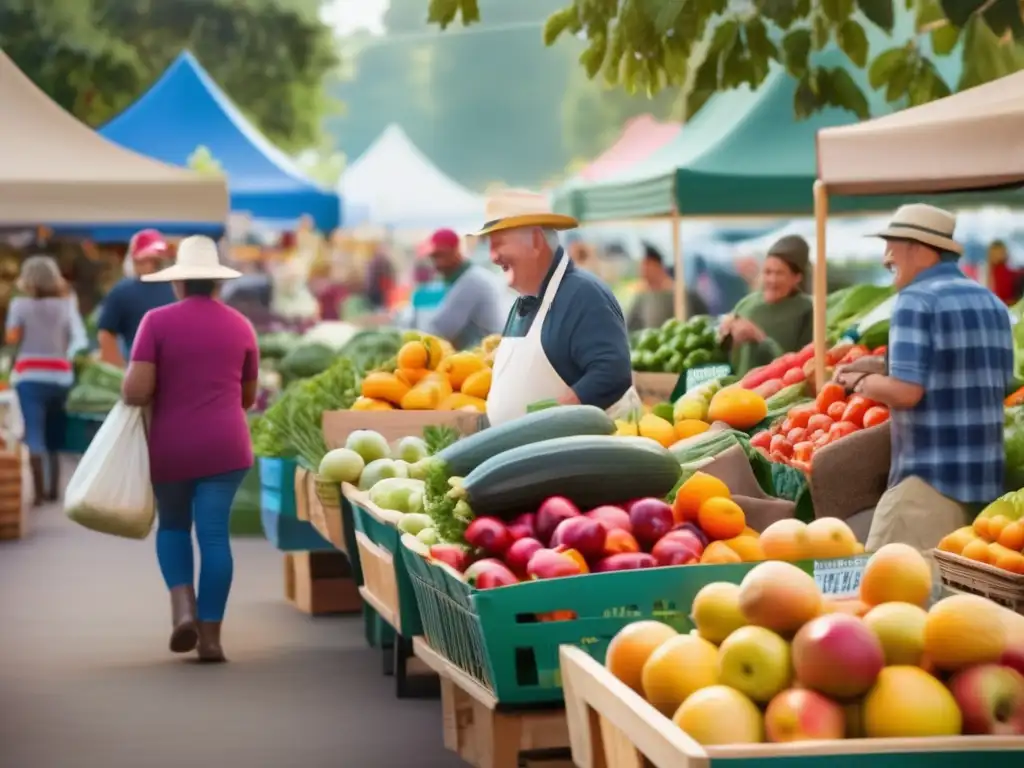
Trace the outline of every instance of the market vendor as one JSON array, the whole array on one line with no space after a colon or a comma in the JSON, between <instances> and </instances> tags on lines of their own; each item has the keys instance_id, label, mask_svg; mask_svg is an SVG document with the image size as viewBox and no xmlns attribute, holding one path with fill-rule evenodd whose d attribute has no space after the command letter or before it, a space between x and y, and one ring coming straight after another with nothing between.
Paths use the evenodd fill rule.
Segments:
<instances>
[{"instance_id":1,"label":"market vendor","mask_svg":"<svg viewBox=\"0 0 1024 768\"><path fill-rule=\"evenodd\" d=\"M888 487L875 509L865 549L872 551L889 542L902 542L923 550L932 550L945 535L968 523L980 508L1004 493L1004 396L1013 371L1013 348L1009 317L1004 304L990 291L964 275L956 264L964 248L953 239L956 216L930 205L916 204L899 207L886 229L877 235L886 241L885 267L893 272L898 295L890 320L887 374L862 370L856 363L837 372L836 380L853 392L890 407L892 456Z\"/></svg>"},{"instance_id":2,"label":"market vendor","mask_svg":"<svg viewBox=\"0 0 1024 768\"><path fill-rule=\"evenodd\" d=\"M661 254L652 244L643 243L644 252L640 265L640 274L643 281L643 286L634 299L627 316L627 330L631 332L649 328L659 328L668 320L675 317L675 277L671 269L667 268ZM691 317L695 315L704 315L708 313L707 305L699 295L692 291L686 291L687 316Z\"/></svg>"},{"instance_id":3,"label":"market vendor","mask_svg":"<svg viewBox=\"0 0 1024 768\"><path fill-rule=\"evenodd\" d=\"M509 286L520 294L510 312L496 354L486 412L493 426L524 416L529 405L552 399L562 404L590 404L609 411L613 417L627 416L642 407L632 381L629 344L623 313L611 290L593 274L577 268L560 246L557 231L577 227L576 219L550 212L543 196L521 191L507 191L488 203L488 221L477 235L489 237L492 262L505 272Z\"/></svg>"},{"instance_id":4,"label":"market vendor","mask_svg":"<svg viewBox=\"0 0 1024 768\"><path fill-rule=\"evenodd\" d=\"M807 291L809 282L809 245L805 239L796 235L787 235L776 241L769 249L761 268L759 290L748 294L735 305L733 312L722 321L719 332L724 345L730 349L730 362L735 374L741 376L753 368L770 363L785 353L797 351L811 342L813 337L813 303Z\"/></svg>"},{"instance_id":5,"label":"market vendor","mask_svg":"<svg viewBox=\"0 0 1024 768\"><path fill-rule=\"evenodd\" d=\"M175 296L170 284L142 282L142 277L160 270L169 254L169 247L164 237L156 229L145 229L136 233L129 242L126 264L126 274L111 290L103 301L98 322L98 338L101 359L105 362L123 368L132 346L137 331L145 314L150 310L173 303Z\"/></svg>"},{"instance_id":6,"label":"market vendor","mask_svg":"<svg viewBox=\"0 0 1024 768\"><path fill-rule=\"evenodd\" d=\"M487 336L501 332L503 317L502 299L496 280L483 268L473 264L462 255L459 235L450 229L440 229L433 233L426 248L434 267L445 283L445 295L432 316L425 320L423 331L449 340L456 349L466 349L475 346Z\"/></svg>"}]
</instances>

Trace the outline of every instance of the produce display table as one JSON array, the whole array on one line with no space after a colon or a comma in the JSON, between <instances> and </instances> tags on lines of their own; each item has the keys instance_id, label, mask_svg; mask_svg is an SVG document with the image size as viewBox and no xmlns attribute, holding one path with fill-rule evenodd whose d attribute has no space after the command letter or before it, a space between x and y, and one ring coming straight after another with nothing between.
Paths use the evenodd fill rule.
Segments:
<instances>
[{"instance_id":1,"label":"produce display table","mask_svg":"<svg viewBox=\"0 0 1024 768\"><path fill-rule=\"evenodd\" d=\"M501 706L491 693L432 649L423 637L413 639L414 654L440 676L445 747L471 765L481 768L519 768L535 761L553 768L573 765L569 760L569 737L564 709L559 705L531 708L510 709Z\"/></svg>"},{"instance_id":2,"label":"produce display table","mask_svg":"<svg viewBox=\"0 0 1024 768\"><path fill-rule=\"evenodd\" d=\"M938 766L965 768L982 763L988 768L1010 768L1024 764L1024 736L980 736L921 739L856 739L704 748L613 675L604 666L576 647L563 646L560 651L568 725L574 764L580 768L643 768L646 764L661 768L754 768L758 766L785 768L825 768L836 765L846 768L934 768Z\"/></svg>"},{"instance_id":3,"label":"produce display table","mask_svg":"<svg viewBox=\"0 0 1024 768\"><path fill-rule=\"evenodd\" d=\"M285 554L285 598L304 613L315 615L339 613L359 613L362 609L362 603L346 557L342 553L328 552L299 552Z\"/></svg>"}]
</instances>

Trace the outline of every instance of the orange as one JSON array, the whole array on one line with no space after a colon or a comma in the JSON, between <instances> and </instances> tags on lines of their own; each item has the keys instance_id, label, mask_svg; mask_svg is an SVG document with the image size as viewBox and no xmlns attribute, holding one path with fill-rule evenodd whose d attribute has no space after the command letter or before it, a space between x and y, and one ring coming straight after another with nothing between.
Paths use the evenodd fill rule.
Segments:
<instances>
[{"instance_id":1,"label":"orange","mask_svg":"<svg viewBox=\"0 0 1024 768\"><path fill-rule=\"evenodd\" d=\"M964 557L978 562L991 564L992 560L992 555L987 544L984 539L980 538L968 543L964 548L960 554Z\"/></svg>"},{"instance_id":2,"label":"orange","mask_svg":"<svg viewBox=\"0 0 1024 768\"><path fill-rule=\"evenodd\" d=\"M700 564L733 564L742 562L741 557L723 541L712 541L705 549L700 560Z\"/></svg>"},{"instance_id":3,"label":"orange","mask_svg":"<svg viewBox=\"0 0 1024 768\"><path fill-rule=\"evenodd\" d=\"M759 532L748 526L747 525L741 535L742 536L747 536L755 538L759 538L760 536Z\"/></svg>"},{"instance_id":4,"label":"orange","mask_svg":"<svg viewBox=\"0 0 1024 768\"><path fill-rule=\"evenodd\" d=\"M745 431L750 429L764 420L767 415L767 406L764 398L754 392L738 387L729 387L721 390L714 395L709 405L708 416L708 421L723 421L733 428Z\"/></svg>"},{"instance_id":5,"label":"orange","mask_svg":"<svg viewBox=\"0 0 1024 768\"><path fill-rule=\"evenodd\" d=\"M423 342L415 341L411 341L404 344L400 349L396 359L398 368L417 369L427 369L430 356L428 348Z\"/></svg>"},{"instance_id":6,"label":"orange","mask_svg":"<svg viewBox=\"0 0 1024 768\"><path fill-rule=\"evenodd\" d=\"M992 543L988 545L992 565L1008 572L1017 574L1024 573L1024 555L1017 551L1008 548L998 543Z\"/></svg>"},{"instance_id":7,"label":"orange","mask_svg":"<svg viewBox=\"0 0 1024 768\"><path fill-rule=\"evenodd\" d=\"M975 533L981 538L987 540L990 538L988 528L989 522L988 518L979 516L974 521L972 526Z\"/></svg>"},{"instance_id":8,"label":"orange","mask_svg":"<svg viewBox=\"0 0 1024 768\"><path fill-rule=\"evenodd\" d=\"M605 665L613 675L639 693L643 694L642 677L643 667L653 652L666 641L679 634L676 630L664 623L651 620L643 620L628 625L618 632L609 644L606 652Z\"/></svg>"},{"instance_id":9,"label":"orange","mask_svg":"<svg viewBox=\"0 0 1024 768\"><path fill-rule=\"evenodd\" d=\"M683 440L706 431L710 429L710 425L703 421L696 419L684 419L675 423L675 431L677 440Z\"/></svg>"},{"instance_id":10,"label":"orange","mask_svg":"<svg viewBox=\"0 0 1024 768\"><path fill-rule=\"evenodd\" d=\"M730 492L728 487L720 478L698 471L685 481L678 491L673 504L673 513L677 523L689 521L696 522L701 504L708 499L716 497L730 498Z\"/></svg>"},{"instance_id":11,"label":"orange","mask_svg":"<svg viewBox=\"0 0 1024 768\"><path fill-rule=\"evenodd\" d=\"M1007 517L1003 515L996 515L988 519L987 531L987 535L986 539L991 542L997 542L1003 529L1009 525L1012 521Z\"/></svg>"},{"instance_id":12,"label":"orange","mask_svg":"<svg viewBox=\"0 0 1024 768\"><path fill-rule=\"evenodd\" d=\"M729 498L719 497L713 497L705 501L700 505L698 513L698 525L710 539L719 540L731 539L740 536L746 527L745 515L741 507Z\"/></svg>"},{"instance_id":13,"label":"orange","mask_svg":"<svg viewBox=\"0 0 1024 768\"><path fill-rule=\"evenodd\" d=\"M1014 521L1005 526L1001 531L997 539L998 543L1007 548L1016 552L1021 552L1024 548L1024 522L1018 521Z\"/></svg>"},{"instance_id":14,"label":"orange","mask_svg":"<svg viewBox=\"0 0 1024 768\"><path fill-rule=\"evenodd\" d=\"M945 536L939 543L937 548L941 551L959 555L962 553L967 544L979 538L971 526L965 526ZM1021 529L1022 536L1024 536L1024 528Z\"/></svg>"},{"instance_id":15,"label":"orange","mask_svg":"<svg viewBox=\"0 0 1024 768\"><path fill-rule=\"evenodd\" d=\"M763 549L760 543L759 539L742 534L738 536L724 541L727 546L739 555L742 561L747 562L758 562L766 559Z\"/></svg>"}]
</instances>

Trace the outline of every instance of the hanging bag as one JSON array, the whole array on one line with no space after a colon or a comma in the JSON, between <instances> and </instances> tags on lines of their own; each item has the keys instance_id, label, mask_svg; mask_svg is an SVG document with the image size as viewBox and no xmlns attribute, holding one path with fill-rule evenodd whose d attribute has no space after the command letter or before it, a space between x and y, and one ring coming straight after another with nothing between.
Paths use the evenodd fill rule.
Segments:
<instances>
[{"instance_id":1,"label":"hanging bag","mask_svg":"<svg viewBox=\"0 0 1024 768\"><path fill-rule=\"evenodd\" d=\"M150 473L145 410L118 402L107 416L83 456L65 491L65 512L71 520L94 531L127 538L144 539L150 532L155 517L154 498Z\"/></svg>"}]
</instances>

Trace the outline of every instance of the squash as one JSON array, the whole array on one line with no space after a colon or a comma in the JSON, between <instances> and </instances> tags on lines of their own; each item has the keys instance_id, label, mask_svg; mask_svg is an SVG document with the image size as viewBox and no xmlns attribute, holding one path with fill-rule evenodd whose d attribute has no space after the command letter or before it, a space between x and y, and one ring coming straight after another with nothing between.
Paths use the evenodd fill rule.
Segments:
<instances>
[{"instance_id":1,"label":"squash","mask_svg":"<svg viewBox=\"0 0 1024 768\"><path fill-rule=\"evenodd\" d=\"M430 372L419 382L417 386L431 386L436 388L439 393L438 402L442 401L453 393L454 389L446 375L440 372Z\"/></svg>"},{"instance_id":2,"label":"squash","mask_svg":"<svg viewBox=\"0 0 1024 768\"><path fill-rule=\"evenodd\" d=\"M462 410L472 410L481 413L486 413L486 401L482 399L458 392L455 392L446 398L440 403L439 410L449 411Z\"/></svg>"},{"instance_id":3,"label":"squash","mask_svg":"<svg viewBox=\"0 0 1024 768\"><path fill-rule=\"evenodd\" d=\"M439 365L446 355L454 352L451 345L437 337L424 335L421 342L427 352L427 359L425 367L431 370L436 370Z\"/></svg>"},{"instance_id":4,"label":"squash","mask_svg":"<svg viewBox=\"0 0 1024 768\"><path fill-rule=\"evenodd\" d=\"M484 367L479 370L469 375L461 384L460 391L465 394L474 397L486 400L489 394L492 380L492 372L490 368Z\"/></svg>"},{"instance_id":5,"label":"squash","mask_svg":"<svg viewBox=\"0 0 1024 768\"><path fill-rule=\"evenodd\" d=\"M408 341L400 348L396 357L397 367L400 369L427 369L430 355L427 345L421 341Z\"/></svg>"},{"instance_id":6,"label":"squash","mask_svg":"<svg viewBox=\"0 0 1024 768\"><path fill-rule=\"evenodd\" d=\"M485 369L486 365L481 357L469 352L459 352L444 359L438 367L438 371L447 374L453 388L459 390L465 381L473 374Z\"/></svg>"},{"instance_id":7,"label":"squash","mask_svg":"<svg viewBox=\"0 0 1024 768\"><path fill-rule=\"evenodd\" d=\"M531 443L496 455L481 464L454 486L449 498L466 502L470 507L488 515L507 517L537 508L546 498L563 495L583 510L606 504L616 504L647 497L664 498L675 485L681 474L681 465L669 451L648 438L619 437L608 435L578 435ZM557 408L542 413L556 413Z\"/></svg>"},{"instance_id":8,"label":"squash","mask_svg":"<svg viewBox=\"0 0 1024 768\"><path fill-rule=\"evenodd\" d=\"M385 401L398 405L409 391L410 386L393 373L381 372L369 373L363 380L360 393L365 397Z\"/></svg>"},{"instance_id":9,"label":"squash","mask_svg":"<svg viewBox=\"0 0 1024 768\"><path fill-rule=\"evenodd\" d=\"M616 427L615 435L622 436L636 437L640 436L640 429L638 423L627 420L619 419L614 422Z\"/></svg>"},{"instance_id":10,"label":"squash","mask_svg":"<svg viewBox=\"0 0 1024 768\"><path fill-rule=\"evenodd\" d=\"M410 387L414 386L425 378L430 373L429 369L423 368L404 368L400 367L395 371L395 375Z\"/></svg>"},{"instance_id":11,"label":"squash","mask_svg":"<svg viewBox=\"0 0 1024 768\"><path fill-rule=\"evenodd\" d=\"M356 399L350 409L354 411L380 411L393 410L394 408L392 404L388 402L367 397L361 396Z\"/></svg>"},{"instance_id":12,"label":"squash","mask_svg":"<svg viewBox=\"0 0 1024 768\"><path fill-rule=\"evenodd\" d=\"M401 410L437 410L444 398L438 386L422 382L409 390L402 399L400 404Z\"/></svg>"},{"instance_id":13,"label":"squash","mask_svg":"<svg viewBox=\"0 0 1024 768\"><path fill-rule=\"evenodd\" d=\"M664 447L669 449L677 440L674 425L668 421L652 413L648 413L641 417L637 425L640 436L649 438L654 440Z\"/></svg>"}]
</instances>

